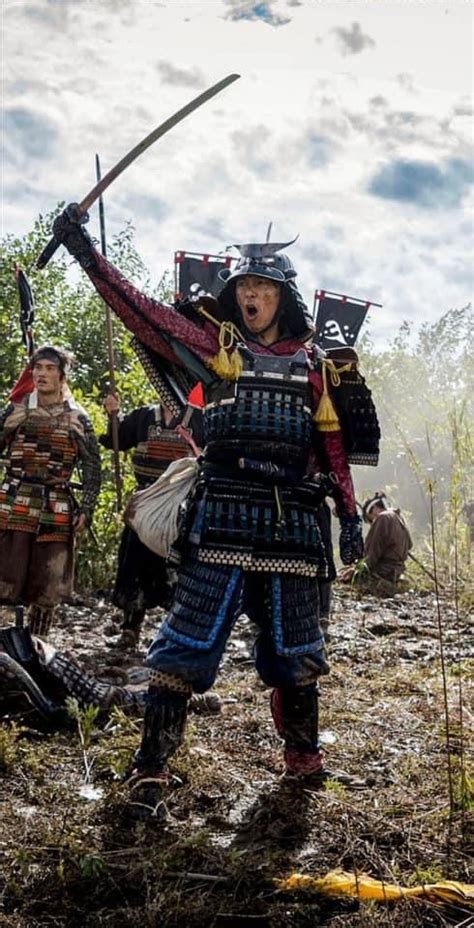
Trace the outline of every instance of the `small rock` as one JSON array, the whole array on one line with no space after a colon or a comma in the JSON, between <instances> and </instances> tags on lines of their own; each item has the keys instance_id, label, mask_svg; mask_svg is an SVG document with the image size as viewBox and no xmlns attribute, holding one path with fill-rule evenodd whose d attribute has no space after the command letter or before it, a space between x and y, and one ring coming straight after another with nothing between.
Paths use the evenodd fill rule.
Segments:
<instances>
[{"instance_id":1,"label":"small rock","mask_svg":"<svg viewBox=\"0 0 474 928\"><path fill-rule=\"evenodd\" d=\"M110 623L106 624L103 629L103 633L105 637L110 637L118 635L120 631L120 627L111 621Z\"/></svg>"},{"instance_id":2,"label":"small rock","mask_svg":"<svg viewBox=\"0 0 474 928\"><path fill-rule=\"evenodd\" d=\"M96 801L102 798L103 794L103 789L99 787L94 786L91 784L83 784L78 790L80 797L89 801Z\"/></svg>"}]
</instances>

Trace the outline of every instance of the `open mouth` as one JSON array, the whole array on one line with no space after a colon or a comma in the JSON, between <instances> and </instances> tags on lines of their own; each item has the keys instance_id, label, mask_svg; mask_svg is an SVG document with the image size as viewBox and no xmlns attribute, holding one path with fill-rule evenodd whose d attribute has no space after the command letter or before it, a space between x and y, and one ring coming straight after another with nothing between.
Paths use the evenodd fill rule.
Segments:
<instances>
[{"instance_id":1,"label":"open mouth","mask_svg":"<svg viewBox=\"0 0 474 928\"><path fill-rule=\"evenodd\" d=\"M258 311L257 307L253 305L250 305L246 307L246 313L249 319L252 319L256 317L258 313Z\"/></svg>"}]
</instances>

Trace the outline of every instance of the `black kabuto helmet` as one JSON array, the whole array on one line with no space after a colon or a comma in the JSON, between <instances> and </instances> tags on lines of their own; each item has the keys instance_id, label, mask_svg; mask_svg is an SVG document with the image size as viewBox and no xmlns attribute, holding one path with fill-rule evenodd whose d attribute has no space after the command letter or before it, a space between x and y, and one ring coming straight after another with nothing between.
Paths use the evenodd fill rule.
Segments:
<instances>
[{"instance_id":1,"label":"black kabuto helmet","mask_svg":"<svg viewBox=\"0 0 474 928\"><path fill-rule=\"evenodd\" d=\"M250 275L262 277L281 284L281 294L278 312L283 333L301 337L310 333L313 327L312 318L294 281L297 273L290 258L286 255L279 252L293 243L295 239L286 243L252 243L232 246L239 249L241 255L234 268L225 268L219 271L219 279L225 283L218 297L218 301L222 317L242 325L236 300L235 291L236 280L240 277Z\"/></svg>"}]
</instances>

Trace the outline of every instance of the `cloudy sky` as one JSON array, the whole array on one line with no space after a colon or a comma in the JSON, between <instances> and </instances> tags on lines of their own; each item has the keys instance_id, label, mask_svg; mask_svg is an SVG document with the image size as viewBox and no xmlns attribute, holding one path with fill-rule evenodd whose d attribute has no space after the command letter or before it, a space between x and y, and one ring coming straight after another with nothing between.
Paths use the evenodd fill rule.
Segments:
<instances>
[{"instance_id":1,"label":"cloudy sky","mask_svg":"<svg viewBox=\"0 0 474 928\"><path fill-rule=\"evenodd\" d=\"M94 152L100 153L103 174L156 126L200 92L233 71L242 77L147 151L109 189L105 198L109 236L131 219L137 230L137 245L156 282L172 266L175 249L217 253L233 242L264 240L270 220L275 241L300 237L289 251L299 272L299 285L309 303L317 287L383 303L383 309L371 310L371 332L378 344L385 344L401 320L435 320L446 310L471 300L472 274L472 4L465 0L268 0L1 0L3 46L2 233L26 234L38 214L52 209L59 200L81 200L95 182ZM91 232L98 235L96 206L91 213Z\"/></svg>"}]
</instances>

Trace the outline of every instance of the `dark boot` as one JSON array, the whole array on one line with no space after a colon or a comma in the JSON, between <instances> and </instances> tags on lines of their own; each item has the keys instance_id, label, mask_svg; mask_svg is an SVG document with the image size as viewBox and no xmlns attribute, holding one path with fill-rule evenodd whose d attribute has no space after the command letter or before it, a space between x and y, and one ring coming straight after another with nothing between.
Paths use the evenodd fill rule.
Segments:
<instances>
[{"instance_id":1,"label":"dark boot","mask_svg":"<svg viewBox=\"0 0 474 928\"><path fill-rule=\"evenodd\" d=\"M129 805L134 818L148 818L153 817L162 820L168 815L163 799L163 792L168 780L167 762L183 741L187 715L188 695L150 686L147 696L141 745L134 758L134 767L129 781L130 793Z\"/></svg>"},{"instance_id":2,"label":"dark boot","mask_svg":"<svg viewBox=\"0 0 474 928\"><path fill-rule=\"evenodd\" d=\"M64 725L66 721L66 713L64 709L52 701L43 691L26 669L9 655L0 651L0 682L1 698L8 700L9 696L16 697L20 694L24 694L28 700L47 720L55 725Z\"/></svg>"},{"instance_id":3,"label":"dark boot","mask_svg":"<svg viewBox=\"0 0 474 928\"><path fill-rule=\"evenodd\" d=\"M323 757L318 738L318 690L315 683L305 687L295 687L281 688L273 690L271 698L271 710L276 729L285 742L284 759L287 772L296 775L302 775L321 771L323 767Z\"/></svg>"},{"instance_id":4,"label":"dark boot","mask_svg":"<svg viewBox=\"0 0 474 928\"><path fill-rule=\"evenodd\" d=\"M138 649L141 630L145 615L145 609L133 609L124 611L124 618L121 635L118 643L119 647L133 651Z\"/></svg>"},{"instance_id":5,"label":"dark boot","mask_svg":"<svg viewBox=\"0 0 474 928\"><path fill-rule=\"evenodd\" d=\"M287 776L300 780L306 789L321 789L328 780L334 780L351 789L360 789L365 787L365 781L339 770L330 770L325 767L323 753L319 745L318 730L318 697L319 693L317 685L313 684L303 688L285 688L277 689L272 692L271 705L273 719L278 732L285 741L284 757Z\"/></svg>"}]
</instances>

